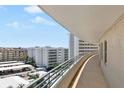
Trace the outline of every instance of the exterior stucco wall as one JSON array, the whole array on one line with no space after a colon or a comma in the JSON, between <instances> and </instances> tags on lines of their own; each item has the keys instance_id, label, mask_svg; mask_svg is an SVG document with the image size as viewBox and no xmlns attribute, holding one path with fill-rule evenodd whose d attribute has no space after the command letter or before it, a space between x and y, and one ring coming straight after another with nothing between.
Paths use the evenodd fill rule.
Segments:
<instances>
[{"instance_id":1,"label":"exterior stucco wall","mask_svg":"<svg viewBox=\"0 0 124 93\"><path fill-rule=\"evenodd\" d=\"M119 19L107 32L106 32L100 40L100 43L103 43L103 60L101 60L101 66L103 70L105 76L109 83L110 87L124 87L124 16L120 18ZM105 39L107 42L107 63L103 62L105 61L104 50L104 43Z\"/></svg>"}]
</instances>

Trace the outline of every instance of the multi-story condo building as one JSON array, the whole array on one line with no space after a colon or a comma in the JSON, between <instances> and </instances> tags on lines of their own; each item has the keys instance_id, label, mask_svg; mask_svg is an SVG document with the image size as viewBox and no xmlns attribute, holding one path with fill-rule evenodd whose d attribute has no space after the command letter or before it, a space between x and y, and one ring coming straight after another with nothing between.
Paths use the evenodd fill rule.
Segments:
<instances>
[{"instance_id":1,"label":"multi-story condo building","mask_svg":"<svg viewBox=\"0 0 124 93\"><path fill-rule=\"evenodd\" d=\"M28 57L34 58L34 52L35 48L33 47L29 47L31 48L27 48L27 53Z\"/></svg>"},{"instance_id":2,"label":"multi-story condo building","mask_svg":"<svg viewBox=\"0 0 124 93\"><path fill-rule=\"evenodd\" d=\"M43 59L44 61L43 56L44 56L43 53L44 52L42 48L38 47L35 47L33 51L33 57L32 57L36 63L37 66L39 67L43 66Z\"/></svg>"},{"instance_id":3,"label":"multi-story condo building","mask_svg":"<svg viewBox=\"0 0 124 93\"><path fill-rule=\"evenodd\" d=\"M82 40L81 40L72 34L70 34L70 44L69 42L70 46L70 58L71 58L78 55L84 55L86 53L94 52L98 52L99 46L97 43L92 43L86 42Z\"/></svg>"},{"instance_id":4,"label":"multi-story condo building","mask_svg":"<svg viewBox=\"0 0 124 93\"><path fill-rule=\"evenodd\" d=\"M49 68L50 67L54 67L54 66L63 62L67 60L68 60L68 49L64 48L60 48L46 47L35 47L33 48L28 48L27 51L28 51L28 55L29 57L34 59L36 63L37 66L40 67L44 66L45 67Z\"/></svg>"},{"instance_id":5,"label":"multi-story condo building","mask_svg":"<svg viewBox=\"0 0 124 93\"><path fill-rule=\"evenodd\" d=\"M58 48L57 51L57 60L60 64L61 63L65 61L68 60L68 49L64 48Z\"/></svg>"},{"instance_id":6,"label":"multi-story condo building","mask_svg":"<svg viewBox=\"0 0 124 93\"><path fill-rule=\"evenodd\" d=\"M12 61L16 60L17 61L21 61L25 60L27 56L27 52L26 49L20 48L2 48L1 46L0 51L0 61Z\"/></svg>"},{"instance_id":7,"label":"multi-story condo building","mask_svg":"<svg viewBox=\"0 0 124 93\"><path fill-rule=\"evenodd\" d=\"M46 54L44 55L45 59L44 57L44 62L45 66L50 67L54 67L55 64L59 64L59 63L57 59L58 59L57 54L57 49L55 48L51 48L49 47L45 49ZM46 61L45 62L45 60L46 60Z\"/></svg>"}]
</instances>

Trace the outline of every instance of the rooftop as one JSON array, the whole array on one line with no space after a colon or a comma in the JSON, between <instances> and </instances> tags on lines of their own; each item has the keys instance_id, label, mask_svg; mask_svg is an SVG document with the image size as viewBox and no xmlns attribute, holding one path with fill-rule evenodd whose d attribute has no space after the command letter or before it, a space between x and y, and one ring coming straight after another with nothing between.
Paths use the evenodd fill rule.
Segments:
<instances>
[{"instance_id":1,"label":"rooftop","mask_svg":"<svg viewBox=\"0 0 124 93\"><path fill-rule=\"evenodd\" d=\"M0 71L9 70L13 69L11 70L17 70L27 67L32 68L32 66L30 65L26 65L28 64L24 65L14 66L10 67L0 68Z\"/></svg>"},{"instance_id":2,"label":"rooftop","mask_svg":"<svg viewBox=\"0 0 124 93\"><path fill-rule=\"evenodd\" d=\"M20 86L18 85L22 86L20 85L25 85L29 84L29 82L22 78L18 76L11 76L13 77L9 77L1 79L0 80L0 87L3 88L10 88L8 87L16 88Z\"/></svg>"}]
</instances>

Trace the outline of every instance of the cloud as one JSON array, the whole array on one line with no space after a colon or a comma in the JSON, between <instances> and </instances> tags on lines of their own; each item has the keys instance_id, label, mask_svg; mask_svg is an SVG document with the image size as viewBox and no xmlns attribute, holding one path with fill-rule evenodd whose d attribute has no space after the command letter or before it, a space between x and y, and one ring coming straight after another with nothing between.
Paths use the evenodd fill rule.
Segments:
<instances>
[{"instance_id":1,"label":"cloud","mask_svg":"<svg viewBox=\"0 0 124 93\"><path fill-rule=\"evenodd\" d=\"M19 27L19 23L16 21L13 22L5 24L10 27L17 28Z\"/></svg>"},{"instance_id":2,"label":"cloud","mask_svg":"<svg viewBox=\"0 0 124 93\"><path fill-rule=\"evenodd\" d=\"M32 21L32 23L39 24L41 24L45 22L46 20L43 18L39 16L35 17Z\"/></svg>"},{"instance_id":3,"label":"cloud","mask_svg":"<svg viewBox=\"0 0 124 93\"><path fill-rule=\"evenodd\" d=\"M44 24L54 26L57 25L53 22L48 21Z\"/></svg>"},{"instance_id":4,"label":"cloud","mask_svg":"<svg viewBox=\"0 0 124 93\"><path fill-rule=\"evenodd\" d=\"M26 13L34 14L41 13L45 13L37 6L33 6L35 5L31 6L24 7L24 11L28 12Z\"/></svg>"},{"instance_id":5,"label":"cloud","mask_svg":"<svg viewBox=\"0 0 124 93\"><path fill-rule=\"evenodd\" d=\"M39 24L43 24L50 25L54 26L56 24L53 22L45 19L45 18L38 16L36 16L32 21L31 19L32 23Z\"/></svg>"},{"instance_id":6,"label":"cloud","mask_svg":"<svg viewBox=\"0 0 124 93\"><path fill-rule=\"evenodd\" d=\"M29 29L27 30L31 29L34 29L35 27L35 25L28 23L21 22L15 21L11 21L13 22L10 22L6 24L4 24L8 27L20 30L22 30Z\"/></svg>"}]
</instances>

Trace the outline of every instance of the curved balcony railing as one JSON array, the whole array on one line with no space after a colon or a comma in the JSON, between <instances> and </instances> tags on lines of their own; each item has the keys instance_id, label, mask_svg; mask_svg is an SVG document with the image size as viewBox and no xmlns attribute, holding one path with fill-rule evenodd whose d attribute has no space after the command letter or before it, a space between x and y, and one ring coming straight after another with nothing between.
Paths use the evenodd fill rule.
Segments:
<instances>
[{"instance_id":1,"label":"curved balcony railing","mask_svg":"<svg viewBox=\"0 0 124 93\"><path fill-rule=\"evenodd\" d=\"M79 56L79 55L71 59L66 61L53 69L47 73L47 74L40 78L36 80L30 84L25 87L29 88L50 88L58 79L62 77L65 72L75 63L78 62L78 59L79 61L82 57L83 56Z\"/></svg>"}]
</instances>

